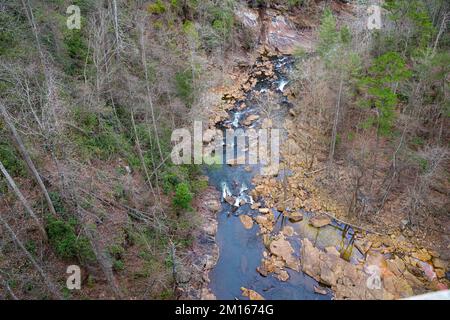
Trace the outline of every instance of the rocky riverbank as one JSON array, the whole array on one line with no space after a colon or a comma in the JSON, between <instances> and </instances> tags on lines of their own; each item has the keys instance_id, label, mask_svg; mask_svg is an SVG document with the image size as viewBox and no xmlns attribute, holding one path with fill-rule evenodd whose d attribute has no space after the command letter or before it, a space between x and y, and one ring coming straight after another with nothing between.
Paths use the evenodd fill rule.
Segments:
<instances>
[{"instance_id":1,"label":"rocky riverbank","mask_svg":"<svg viewBox=\"0 0 450 320\"><path fill-rule=\"evenodd\" d=\"M255 223L259 226L259 232L266 247L261 264L256 271L264 277L273 275L280 281L289 281L289 274L286 269L305 273L317 281L316 294L327 294L331 288L335 299L398 299L432 290L444 289L449 285L445 278L448 262L440 259L438 253L413 245L404 236L394 233L386 234L372 233L352 225L352 236L348 245L343 246L338 243L320 247L314 245L315 239L298 231L297 224L307 224L310 229L318 230L332 229L334 224L341 223L335 216L340 213L334 211L338 206L333 204L332 199L323 199L311 180L314 174L306 172L307 161L300 160L301 149L296 142L297 129L292 119L296 112L290 111L290 118L285 119L283 125L288 137L282 145L282 169L290 175L257 176L253 181L255 187L251 192L252 198L258 200L250 206L259 214L241 215L240 220L245 229L251 229ZM222 95L224 103L216 108L210 124L211 129L218 125L230 127L229 110L250 91L260 78L274 79L273 65L269 59L277 54L264 46L259 52L261 56L260 61L250 68L246 76L236 76L239 81L227 92ZM258 119L266 129L273 126L271 118L248 117L243 120L243 124L248 126ZM258 293L248 294L252 290L244 288L250 298L262 296ZM380 286L369 287L368 282L380 280ZM290 221L278 228L278 219ZM214 297L205 289L202 298ZM214 134L204 141L207 144L214 140ZM309 216L304 220L303 212L310 212ZM302 243L299 249L294 245L295 241ZM230 204L234 204L236 199L226 199ZM247 107L242 104L241 111Z\"/></svg>"},{"instance_id":2,"label":"rocky riverbank","mask_svg":"<svg viewBox=\"0 0 450 320\"><path fill-rule=\"evenodd\" d=\"M188 260L185 265L189 267L182 276L184 279L178 281L178 292L181 299L195 300L202 299L208 300L215 299L215 297L208 288L209 282L209 272L215 265L219 256L219 252L215 237L217 232L217 214L221 208L219 192L213 187L209 187L197 197L193 206L199 217L199 222L192 250L187 258Z\"/></svg>"},{"instance_id":3,"label":"rocky riverbank","mask_svg":"<svg viewBox=\"0 0 450 320\"><path fill-rule=\"evenodd\" d=\"M326 198L314 185L315 174L323 169L312 170L310 160L306 159L299 142L301 129L295 124L296 110L290 110L290 117L285 120L284 125L287 135L282 147L283 168L291 174L282 178L262 176L255 179L255 188L252 194L253 198L262 198L266 206L259 211L263 214L255 219L260 226L268 250L261 267L258 271L264 274L274 272L280 280L287 280L282 267L287 267L295 270L299 268L322 284L333 289L335 299L398 299L432 290L447 289L449 284L447 277L448 261L437 252L419 245L411 238L402 234L400 229L384 233L372 232L369 224L366 228L345 224L353 230L350 246L339 248L339 245L326 247L319 249L311 244L312 238L302 238L300 261L294 261L291 256L294 251L284 235L292 233L291 227L286 227L273 237L274 219L270 213L277 212L295 224L302 220L302 212L313 213L308 223L310 227L317 229L332 229L331 223L343 223L335 217L345 217L345 210L330 198ZM375 268L381 282L381 287L375 290L369 289L367 285L368 278L372 275ZM361 255L349 262L348 251L356 251Z\"/></svg>"}]
</instances>

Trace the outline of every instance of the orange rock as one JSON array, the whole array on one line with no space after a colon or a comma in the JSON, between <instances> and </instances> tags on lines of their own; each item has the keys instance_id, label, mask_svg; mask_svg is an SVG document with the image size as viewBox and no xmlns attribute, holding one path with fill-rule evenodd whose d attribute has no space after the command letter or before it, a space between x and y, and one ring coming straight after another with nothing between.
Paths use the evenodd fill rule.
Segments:
<instances>
[{"instance_id":1,"label":"orange rock","mask_svg":"<svg viewBox=\"0 0 450 320\"><path fill-rule=\"evenodd\" d=\"M240 215L239 217L241 222L243 225L245 229L251 229L253 226L253 220L250 216L246 215Z\"/></svg>"},{"instance_id":2,"label":"orange rock","mask_svg":"<svg viewBox=\"0 0 450 320\"><path fill-rule=\"evenodd\" d=\"M249 298L251 300L265 300L264 297L255 291L250 289L244 288L246 287L241 287L242 295Z\"/></svg>"}]
</instances>

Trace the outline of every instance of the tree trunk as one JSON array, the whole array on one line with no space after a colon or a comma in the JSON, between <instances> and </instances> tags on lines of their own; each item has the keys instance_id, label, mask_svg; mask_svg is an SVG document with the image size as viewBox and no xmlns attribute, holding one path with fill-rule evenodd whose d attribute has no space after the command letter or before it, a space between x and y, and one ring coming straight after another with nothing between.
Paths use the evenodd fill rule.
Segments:
<instances>
[{"instance_id":1,"label":"tree trunk","mask_svg":"<svg viewBox=\"0 0 450 320\"><path fill-rule=\"evenodd\" d=\"M56 90L56 86L54 76L40 43L38 30L31 5L30 6L29 0L22 0L22 4L23 6L34 36L44 74L47 90L47 97L49 108L45 108L43 113L45 114L44 123L47 127L47 130L51 130L52 126L57 123L56 111L58 108L58 94ZM53 118L53 123L51 119L51 118Z\"/></svg>"},{"instance_id":2,"label":"tree trunk","mask_svg":"<svg viewBox=\"0 0 450 320\"><path fill-rule=\"evenodd\" d=\"M139 158L141 162L142 168L143 169L146 176L147 182L150 188L150 189L156 199L156 196L148 171L143 155L137 130L134 117L134 112L132 108L131 110L131 118L133 129L135 136L136 148L137 146Z\"/></svg>"},{"instance_id":3,"label":"tree trunk","mask_svg":"<svg viewBox=\"0 0 450 320\"><path fill-rule=\"evenodd\" d=\"M34 164L25 147L23 142L14 125L10 120L3 104L0 103L0 111L6 123L10 129L13 138L30 171L33 175L39 186L46 200L49 209L52 215L56 216L57 214L50 197L48 192Z\"/></svg>"},{"instance_id":4,"label":"tree trunk","mask_svg":"<svg viewBox=\"0 0 450 320\"><path fill-rule=\"evenodd\" d=\"M160 156L160 160L163 161L163 155L159 139L158 129L157 128L156 121L152 99L149 85L148 72L146 60L145 46L144 35L144 26L141 25L141 33L140 37L141 47L141 55L142 63L144 70L146 87L147 95L148 102L150 107L151 115L153 126L155 133L155 138L158 148Z\"/></svg>"},{"instance_id":5,"label":"tree trunk","mask_svg":"<svg viewBox=\"0 0 450 320\"><path fill-rule=\"evenodd\" d=\"M119 55L121 47L121 41L119 31L118 12L117 5L117 1L115 0L112 1L113 5L113 10L114 22L114 26L116 42L116 56L119 57Z\"/></svg>"},{"instance_id":6,"label":"tree trunk","mask_svg":"<svg viewBox=\"0 0 450 320\"><path fill-rule=\"evenodd\" d=\"M6 169L3 165L3 164L0 160L0 171L2 172L6 179L8 184L13 190L16 195L31 217L33 218L37 225L45 240L46 242L48 239L47 234L43 226L36 215L31 208L31 207L23 195Z\"/></svg>"}]
</instances>

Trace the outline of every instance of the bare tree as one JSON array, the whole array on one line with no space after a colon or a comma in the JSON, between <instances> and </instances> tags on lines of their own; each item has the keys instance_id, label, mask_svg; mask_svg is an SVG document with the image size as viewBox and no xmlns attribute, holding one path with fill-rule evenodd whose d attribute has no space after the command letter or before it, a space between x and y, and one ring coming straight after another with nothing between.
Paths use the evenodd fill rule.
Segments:
<instances>
[{"instance_id":1,"label":"bare tree","mask_svg":"<svg viewBox=\"0 0 450 320\"><path fill-rule=\"evenodd\" d=\"M121 48L121 39L119 29L118 9L117 8L117 0L112 0L113 8L113 14L114 26L116 45L116 53L117 57L119 57Z\"/></svg>"},{"instance_id":2,"label":"bare tree","mask_svg":"<svg viewBox=\"0 0 450 320\"><path fill-rule=\"evenodd\" d=\"M429 196L429 189L434 180L439 174L443 167L443 164L448 161L448 152L445 148L439 147L428 147L421 152L423 159L425 159L427 163L427 167L422 173L417 175L414 185L408 189L409 199L408 203L409 209L409 219L411 223L416 224L418 223L418 216L421 210L430 207Z\"/></svg>"},{"instance_id":3,"label":"bare tree","mask_svg":"<svg viewBox=\"0 0 450 320\"><path fill-rule=\"evenodd\" d=\"M136 126L133 107L131 110L131 117L133 129L135 137L135 141L138 152L139 158L141 162L142 169L143 169L146 176L147 182L149 186L151 191L155 197L156 199L156 196L148 171L143 155L139 137L138 132Z\"/></svg>"},{"instance_id":4,"label":"bare tree","mask_svg":"<svg viewBox=\"0 0 450 320\"><path fill-rule=\"evenodd\" d=\"M145 79L145 84L147 95L147 101L150 108L153 127L155 134L155 138L158 148L160 156L160 160L163 161L164 158L159 139L158 128L157 128L155 115L152 98L150 89L149 84L148 71L146 58L145 39L144 23L145 22L141 21L139 26L140 34L141 57L141 59L144 71Z\"/></svg>"},{"instance_id":5,"label":"bare tree","mask_svg":"<svg viewBox=\"0 0 450 320\"><path fill-rule=\"evenodd\" d=\"M9 186L11 187L16 195L19 199L22 204L25 208L28 213L33 219L36 223L36 224L45 240L46 242L48 239L47 234L42 224L39 220L37 216L34 212L26 199L23 195L20 190L17 186L15 182L10 175L0 160L0 170L5 177Z\"/></svg>"},{"instance_id":6,"label":"bare tree","mask_svg":"<svg viewBox=\"0 0 450 320\"><path fill-rule=\"evenodd\" d=\"M45 119L44 124L47 125L47 129L50 130L57 122L56 111L59 105L59 99L56 84L55 77L52 70L45 53L40 43L39 34L36 22L34 17L32 8L28 0L22 0L22 4L33 33L38 51L41 64L44 74L47 92L47 106L43 109L44 119Z\"/></svg>"},{"instance_id":7,"label":"bare tree","mask_svg":"<svg viewBox=\"0 0 450 320\"><path fill-rule=\"evenodd\" d=\"M4 106L0 101L0 112L2 115L4 120L8 126L12 134L12 136L20 152L26 163L28 168L31 172L39 186L46 200L49 209L51 213L56 216L56 211L53 205L52 201L46 188L29 154L28 153L24 144L13 123L11 122Z\"/></svg>"},{"instance_id":8,"label":"bare tree","mask_svg":"<svg viewBox=\"0 0 450 320\"><path fill-rule=\"evenodd\" d=\"M333 162L335 150L336 141L337 137L337 131L339 120L341 105L341 100L343 88L344 80L342 73L341 76L339 87L339 91L336 105L334 118L333 125L331 142L329 156L329 164L331 165Z\"/></svg>"}]
</instances>

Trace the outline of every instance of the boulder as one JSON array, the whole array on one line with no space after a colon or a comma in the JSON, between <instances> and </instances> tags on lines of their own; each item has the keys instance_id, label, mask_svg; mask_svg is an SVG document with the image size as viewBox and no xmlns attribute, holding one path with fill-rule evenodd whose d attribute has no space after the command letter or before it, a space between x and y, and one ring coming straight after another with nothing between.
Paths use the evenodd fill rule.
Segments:
<instances>
[{"instance_id":1,"label":"boulder","mask_svg":"<svg viewBox=\"0 0 450 320\"><path fill-rule=\"evenodd\" d=\"M406 281L414 287L418 287L418 288L422 286L422 282L415 276L413 274L406 270L403 274L404 277Z\"/></svg>"},{"instance_id":2,"label":"boulder","mask_svg":"<svg viewBox=\"0 0 450 320\"><path fill-rule=\"evenodd\" d=\"M269 275L268 274L275 272L275 269L276 267L272 259L268 258L269 259L263 259L262 261L262 265L258 267L257 266L257 271L263 276L265 277Z\"/></svg>"},{"instance_id":3,"label":"boulder","mask_svg":"<svg viewBox=\"0 0 450 320\"><path fill-rule=\"evenodd\" d=\"M330 246L325 248L325 252L330 255L338 256L339 258L340 254L337 249L333 246Z\"/></svg>"},{"instance_id":4,"label":"boulder","mask_svg":"<svg viewBox=\"0 0 450 320\"><path fill-rule=\"evenodd\" d=\"M273 227L273 220L269 218L271 217L269 216L257 216L255 219L257 223L261 226L261 229L266 229L267 231L271 231Z\"/></svg>"},{"instance_id":5,"label":"boulder","mask_svg":"<svg viewBox=\"0 0 450 320\"><path fill-rule=\"evenodd\" d=\"M293 236L294 234L294 229L290 226L285 226L282 231L284 235L289 236Z\"/></svg>"},{"instance_id":6,"label":"boulder","mask_svg":"<svg viewBox=\"0 0 450 320\"><path fill-rule=\"evenodd\" d=\"M251 206L251 209L254 210L258 209L259 208L261 204L259 202L255 202L257 203L253 203Z\"/></svg>"},{"instance_id":7,"label":"boulder","mask_svg":"<svg viewBox=\"0 0 450 320\"><path fill-rule=\"evenodd\" d=\"M219 201L215 199L212 199L208 201L207 204L208 209L214 212L218 212L221 208L221 205Z\"/></svg>"},{"instance_id":8,"label":"boulder","mask_svg":"<svg viewBox=\"0 0 450 320\"><path fill-rule=\"evenodd\" d=\"M253 226L253 220L250 216L246 215L240 215L239 218L245 229L251 229Z\"/></svg>"},{"instance_id":9,"label":"boulder","mask_svg":"<svg viewBox=\"0 0 450 320\"><path fill-rule=\"evenodd\" d=\"M315 286L314 287L314 292L318 294L324 295L328 294L327 293L326 289Z\"/></svg>"},{"instance_id":10,"label":"boulder","mask_svg":"<svg viewBox=\"0 0 450 320\"><path fill-rule=\"evenodd\" d=\"M204 232L209 235L214 236L216 235L217 231L217 224L212 224L214 223L206 225L203 228Z\"/></svg>"},{"instance_id":11,"label":"boulder","mask_svg":"<svg viewBox=\"0 0 450 320\"><path fill-rule=\"evenodd\" d=\"M290 212L290 213L284 215L289 219L290 222L294 223L299 222L303 220L303 214L301 212L295 211L294 212Z\"/></svg>"},{"instance_id":12,"label":"boulder","mask_svg":"<svg viewBox=\"0 0 450 320\"><path fill-rule=\"evenodd\" d=\"M414 252L413 251L412 257L413 257L424 262L431 260L431 256L427 251L426 249L421 249Z\"/></svg>"},{"instance_id":13,"label":"boulder","mask_svg":"<svg viewBox=\"0 0 450 320\"><path fill-rule=\"evenodd\" d=\"M335 286L337 283L337 281L342 274L344 269L345 261L338 256L329 253L324 256L321 260L319 264L320 270L320 281L325 284L331 286Z\"/></svg>"},{"instance_id":14,"label":"boulder","mask_svg":"<svg viewBox=\"0 0 450 320\"><path fill-rule=\"evenodd\" d=\"M225 200L228 204L233 205L234 205L235 201L235 198L231 196L227 196L226 198L225 196Z\"/></svg>"},{"instance_id":15,"label":"boulder","mask_svg":"<svg viewBox=\"0 0 450 320\"><path fill-rule=\"evenodd\" d=\"M445 270L443 269L436 268L435 271L436 275L439 279L444 278L446 277Z\"/></svg>"},{"instance_id":16,"label":"boulder","mask_svg":"<svg viewBox=\"0 0 450 320\"><path fill-rule=\"evenodd\" d=\"M292 269L294 270L298 270L298 266L297 259L293 256L294 250L289 242L285 239L283 235L282 235L277 239L275 240L270 243L269 250L273 255L283 259L287 266Z\"/></svg>"},{"instance_id":17,"label":"boulder","mask_svg":"<svg viewBox=\"0 0 450 320\"><path fill-rule=\"evenodd\" d=\"M441 259L434 257L432 260L434 267L446 270L447 268L447 263Z\"/></svg>"},{"instance_id":18,"label":"boulder","mask_svg":"<svg viewBox=\"0 0 450 320\"><path fill-rule=\"evenodd\" d=\"M276 271L277 277L279 280L284 282L288 280L289 279L289 275L287 271L285 270L278 270L280 271Z\"/></svg>"},{"instance_id":19,"label":"boulder","mask_svg":"<svg viewBox=\"0 0 450 320\"><path fill-rule=\"evenodd\" d=\"M395 275L398 276L400 276L405 272L406 268L404 262L398 257L396 255L394 259L390 259L386 261L388 269Z\"/></svg>"},{"instance_id":20,"label":"boulder","mask_svg":"<svg viewBox=\"0 0 450 320\"><path fill-rule=\"evenodd\" d=\"M259 119L259 115L249 115L242 123L243 125L248 126L250 125L255 121Z\"/></svg>"},{"instance_id":21,"label":"boulder","mask_svg":"<svg viewBox=\"0 0 450 320\"><path fill-rule=\"evenodd\" d=\"M320 253L319 249L315 248L309 240L306 238L301 241L302 242L301 257L302 270L308 275L317 280L321 279L320 278L320 269L319 265L320 261Z\"/></svg>"},{"instance_id":22,"label":"boulder","mask_svg":"<svg viewBox=\"0 0 450 320\"><path fill-rule=\"evenodd\" d=\"M263 296L260 295L260 294L253 290L242 287L241 288L242 294L244 297L248 297L251 300L265 300Z\"/></svg>"}]
</instances>

